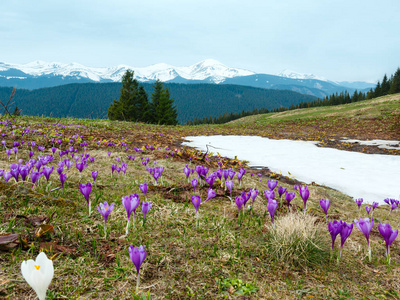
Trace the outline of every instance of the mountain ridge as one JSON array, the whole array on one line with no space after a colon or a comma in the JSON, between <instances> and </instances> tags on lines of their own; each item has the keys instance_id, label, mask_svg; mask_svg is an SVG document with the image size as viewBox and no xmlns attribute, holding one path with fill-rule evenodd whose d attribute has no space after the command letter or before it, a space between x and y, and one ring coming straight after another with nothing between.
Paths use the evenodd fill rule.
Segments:
<instances>
[{"instance_id":1,"label":"mountain ridge","mask_svg":"<svg viewBox=\"0 0 400 300\"><path fill-rule=\"evenodd\" d=\"M243 69L229 67L214 59L208 59L189 66L177 67L164 63L160 63L144 67L133 67L126 65L120 65L112 67L88 67L78 63L67 63L36 61L20 65L0 62L0 86L17 86L21 88L34 89L62 85L72 83L105 82L120 82L124 73L129 69L134 71L134 76L138 81L151 83L158 79L164 82L175 83L202 83L225 84L237 84L269 89L276 89L298 91L303 89L305 94L321 97L346 90L353 93L355 89L365 91L374 86L373 84L364 82L338 82L330 81L312 74L303 74L287 70L277 75L262 74ZM251 80L255 76L270 78L262 84L256 80ZM300 85L304 87L299 89Z\"/></svg>"}]
</instances>

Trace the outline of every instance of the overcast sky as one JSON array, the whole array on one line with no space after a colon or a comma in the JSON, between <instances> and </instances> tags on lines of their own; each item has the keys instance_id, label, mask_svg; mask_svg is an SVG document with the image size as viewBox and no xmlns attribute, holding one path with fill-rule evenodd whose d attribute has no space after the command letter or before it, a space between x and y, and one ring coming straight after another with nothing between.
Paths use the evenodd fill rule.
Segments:
<instances>
[{"instance_id":1,"label":"overcast sky","mask_svg":"<svg viewBox=\"0 0 400 300\"><path fill-rule=\"evenodd\" d=\"M142 67L161 62L177 66L191 65L208 58L216 59L228 66L247 69L260 73L275 74L285 69L303 73L311 73L331 80L368 81L375 82L381 79L385 73L392 75L400 64L400 0L394 0L228 0L142 0L71 0L65 1L43 0L9 0L0 2L0 61L20 64L38 60L68 63L75 62L94 67L107 67L123 64L135 67Z\"/></svg>"}]
</instances>

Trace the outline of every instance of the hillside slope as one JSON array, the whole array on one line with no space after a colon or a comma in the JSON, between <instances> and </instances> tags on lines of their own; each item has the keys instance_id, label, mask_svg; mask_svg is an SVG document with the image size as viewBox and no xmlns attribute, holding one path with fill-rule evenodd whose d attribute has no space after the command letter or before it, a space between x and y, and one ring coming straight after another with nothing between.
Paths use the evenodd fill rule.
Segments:
<instances>
[{"instance_id":1,"label":"hillside slope","mask_svg":"<svg viewBox=\"0 0 400 300\"><path fill-rule=\"evenodd\" d=\"M375 118L384 118L389 116L387 115L400 115L400 94L394 94L372 99L342 105L318 107L292 110L283 112L255 115L246 117L230 122L232 124L260 124L281 121L288 121L306 119L318 119L330 117L338 117L362 119Z\"/></svg>"}]
</instances>

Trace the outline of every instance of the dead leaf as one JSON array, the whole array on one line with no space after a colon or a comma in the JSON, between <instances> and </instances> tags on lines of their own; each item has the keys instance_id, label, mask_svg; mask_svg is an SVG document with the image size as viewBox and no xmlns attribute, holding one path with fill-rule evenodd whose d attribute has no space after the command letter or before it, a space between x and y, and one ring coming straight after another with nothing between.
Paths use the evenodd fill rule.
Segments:
<instances>
[{"instance_id":1,"label":"dead leaf","mask_svg":"<svg viewBox=\"0 0 400 300\"><path fill-rule=\"evenodd\" d=\"M19 236L19 233L11 234L12 233L7 233L7 234L0 236L0 245L4 245L17 241Z\"/></svg>"},{"instance_id":2,"label":"dead leaf","mask_svg":"<svg viewBox=\"0 0 400 300\"><path fill-rule=\"evenodd\" d=\"M46 233L55 233L54 227L52 225L48 224L42 224L44 225L40 225L40 226L36 232L36 236L39 237Z\"/></svg>"}]
</instances>

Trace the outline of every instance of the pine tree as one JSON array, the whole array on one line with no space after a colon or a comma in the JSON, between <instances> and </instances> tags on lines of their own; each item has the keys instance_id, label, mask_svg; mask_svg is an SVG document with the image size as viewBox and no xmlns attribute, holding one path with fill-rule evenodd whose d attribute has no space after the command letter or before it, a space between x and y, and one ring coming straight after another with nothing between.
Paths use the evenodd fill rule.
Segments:
<instances>
[{"instance_id":1,"label":"pine tree","mask_svg":"<svg viewBox=\"0 0 400 300\"><path fill-rule=\"evenodd\" d=\"M161 81L157 80L153 85L153 92L151 96L151 102L149 112L150 110L150 122L153 123L157 124L161 116L160 107L160 101L163 89L163 86Z\"/></svg>"},{"instance_id":2,"label":"pine tree","mask_svg":"<svg viewBox=\"0 0 400 300\"><path fill-rule=\"evenodd\" d=\"M374 92L374 96L375 98L378 97L382 96L382 90L380 81L378 81Z\"/></svg>"},{"instance_id":3,"label":"pine tree","mask_svg":"<svg viewBox=\"0 0 400 300\"><path fill-rule=\"evenodd\" d=\"M111 120L137 121L141 119L141 115L142 113L139 109L140 106L138 102L139 94L139 84L137 80L133 78L133 71L127 70L122 79L122 86L120 98L117 100L114 99L108 110L108 118Z\"/></svg>"},{"instance_id":4,"label":"pine tree","mask_svg":"<svg viewBox=\"0 0 400 300\"><path fill-rule=\"evenodd\" d=\"M168 88L164 87L161 81L157 80L153 86L154 90L151 97L152 101L150 107L152 122L156 124L165 125L178 125L177 117L177 113L176 109L173 104L173 99L171 99Z\"/></svg>"},{"instance_id":5,"label":"pine tree","mask_svg":"<svg viewBox=\"0 0 400 300\"><path fill-rule=\"evenodd\" d=\"M148 96L143 86L140 86L139 89L138 94L137 109L139 113L137 121L139 121L147 123L151 123L150 106L148 99Z\"/></svg>"},{"instance_id":6,"label":"pine tree","mask_svg":"<svg viewBox=\"0 0 400 300\"><path fill-rule=\"evenodd\" d=\"M391 81L391 85L388 93L391 94L400 93L400 69L399 67L393 76L393 77Z\"/></svg>"},{"instance_id":7,"label":"pine tree","mask_svg":"<svg viewBox=\"0 0 400 300\"><path fill-rule=\"evenodd\" d=\"M382 81L381 86L381 94L383 95L387 95L390 89L390 83L388 79L386 74L385 74Z\"/></svg>"}]
</instances>

